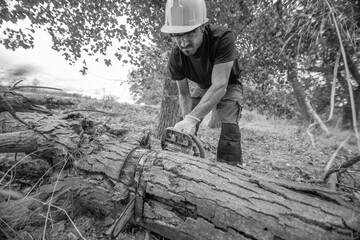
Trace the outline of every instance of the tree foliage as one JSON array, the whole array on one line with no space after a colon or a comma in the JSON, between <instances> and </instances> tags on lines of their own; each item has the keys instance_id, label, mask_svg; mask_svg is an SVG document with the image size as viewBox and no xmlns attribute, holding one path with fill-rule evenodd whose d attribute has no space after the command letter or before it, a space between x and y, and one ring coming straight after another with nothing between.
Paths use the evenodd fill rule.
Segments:
<instances>
[{"instance_id":1,"label":"tree foliage","mask_svg":"<svg viewBox=\"0 0 360 240\"><path fill-rule=\"evenodd\" d=\"M292 49L296 52L298 57L297 62L301 69L301 75L307 74L309 77L301 79L304 87L312 97L312 102L319 111L330 108L330 99L333 98L336 106L344 107L344 115L351 115L349 103L349 84L354 91L355 99L358 99L358 88L360 81L359 54L359 42L360 32L359 23L360 9L358 1L350 1L346 0L334 1L327 0L323 1L314 0L312 1L300 1L298 4L287 0L286 10L293 14L288 16L289 22L286 34L284 49L289 42L298 47ZM346 54L346 59L342 56L339 62L336 62L336 58L340 52L342 44L345 48ZM350 80L348 83L345 78L345 68L350 68ZM335 96L331 96L331 87L334 86ZM336 74L337 79L337 83L333 84L334 74ZM360 101L357 100L355 105L360 106ZM338 72L334 73L334 67L338 68ZM350 63L347 67L344 63ZM344 124L349 121L348 117Z\"/></svg>"},{"instance_id":2,"label":"tree foliage","mask_svg":"<svg viewBox=\"0 0 360 240\"><path fill-rule=\"evenodd\" d=\"M293 110L293 88L287 76L289 70L297 72L297 80L318 111L329 105L335 60L339 50L339 34L345 46L349 61L352 65L351 76L356 91L360 81L359 67L360 12L359 1L341 0L302 0L298 1L284 0L246 0L231 0L227 1L213 0L206 0L210 23L228 26L236 33L238 54L243 69L242 80L251 90L247 98L253 108L264 109L268 112L274 111L274 115L280 115L275 110L283 107L276 103L283 102L283 96L289 96L289 104L284 104L287 110L279 111L287 114ZM45 29L52 37L54 50L61 52L70 63L83 60L84 55L102 59L106 65L111 65L111 51L118 60L129 63L139 67L129 75L133 84L132 91L144 101L159 101L149 96L160 94L161 83L166 77L166 54L170 49L172 43L168 36L159 32L164 20L165 0L135 1L94 0L89 2L69 0L48 1L36 0L31 1L19 0L7 2L0 0L0 26L6 27L5 22L17 23L23 20L29 21L30 27L17 29L6 28L0 43L11 49L32 47L34 43L33 34L36 29ZM350 101L344 74L344 65L341 59L339 63L338 81L336 85L336 106L344 106ZM336 16L336 25L331 16ZM86 73L86 64L82 72ZM127 22L120 22L125 18Z\"/></svg>"},{"instance_id":3,"label":"tree foliage","mask_svg":"<svg viewBox=\"0 0 360 240\"><path fill-rule=\"evenodd\" d=\"M246 73L244 77L247 82L251 82L261 89L265 97L271 93L273 88L282 89L288 89L290 82L286 76L288 70L292 69L298 72L298 80L306 93L314 101L316 109L330 109L323 106L330 104L331 86L333 78L332 74L340 44L335 23L331 16L333 12L336 17L336 23L340 29L341 40L346 46L348 55L353 61L353 66L358 66L359 60L358 54L360 33L359 28L359 6L348 0L338 1L320 1L316 0L306 1L295 1L279 0L272 3L265 1L249 8L252 14L251 20L242 33L238 39L240 53ZM338 107L348 97L346 84L341 83L336 85L337 101ZM351 75L355 78L360 69L354 67ZM344 76L344 67L340 62L340 73L339 78ZM322 96L322 102L317 97ZM273 76L277 76L275 82Z\"/></svg>"},{"instance_id":4,"label":"tree foliage","mask_svg":"<svg viewBox=\"0 0 360 240\"><path fill-rule=\"evenodd\" d=\"M46 31L51 35L53 43L52 48L62 54L69 63L73 64L78 61L84 61L84 56L93 57L98 61L101 59L107 65L111 65L111 56L127 64L128 60L122 56L126 55L130 58L130 62L135 65L141 65L143 61L138 54L147 39L152 39L151 34L153 32L153 26L141 16L148 15L159 12L147 4L144 8L144 2L135 4L130 1L101 0L87 1L62 0L52 1L34 0L32 1L22 0L17 1L0 1L1 12L0 13L0 25L3 29L3 36L0 41L6 48L14 50L20 48L28 49L34 47L34 41L33 34L38 29L42 29ZM9 27L5 22L16 24L26 22L25 27L17 28L13 26ZM154 1L154 6L160 6L163 4L159 1ZM86 63L84 62L84 66L83 73L86 73Z\"/></svg>"},{"instance_id":5,"label":"tree foliage","mask_svg":"<svg viewBox=\"0 0 360 240\"><path fill-rule=\"evenodd\" d=\"M152 105L159 105L162 100L162 93L164 76L166 75L166 60L167 54L157 48L148 48L143 55L143 65L134 70L130 73L128 77L131 84L130 90L133 96L137 101L137 103L144 103Z\"/></svg>"}]
</instances>

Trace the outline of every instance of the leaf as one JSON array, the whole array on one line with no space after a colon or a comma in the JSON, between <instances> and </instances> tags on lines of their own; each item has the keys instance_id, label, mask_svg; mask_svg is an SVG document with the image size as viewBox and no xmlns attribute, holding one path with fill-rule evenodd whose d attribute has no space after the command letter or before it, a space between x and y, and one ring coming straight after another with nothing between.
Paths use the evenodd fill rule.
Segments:
<instances>
[{"instance_id":1,"label":"leaf","mask_svg":"<svg viewBox=\"0 0 360 240\"><path fill-rule=\"evenodd\" d=\"M82 73L82 75L86 75L88 70L88 68L84 66L83 66L82 70L78 71Z\"/></svg>"},{"instance_id":2,"label":"leaf","mask_svg":"<svg viewBox=\"0 0 360 240\"><path fill-rule=\"evenodd\" d=\"M113 65L111 63L111 59L104 59L106 66L108 66Z\"/></svg>"}]
</instances>

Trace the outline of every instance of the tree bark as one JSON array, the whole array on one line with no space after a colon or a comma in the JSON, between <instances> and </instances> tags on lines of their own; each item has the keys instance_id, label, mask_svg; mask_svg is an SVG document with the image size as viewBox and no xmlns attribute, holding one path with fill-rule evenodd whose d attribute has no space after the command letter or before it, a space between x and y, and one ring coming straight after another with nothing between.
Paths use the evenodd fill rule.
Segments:
<instances>
[{"instance_id":1,"label":"tree bark","mask_svg":"<svg viewBox=\"0 0 360 240\"><path fill-rule=\"evenodd\" d=\"M312 119L312 117L308 110L307 106L305 102L305 92L304 92L302 87L297 78L298 78L295 68L293 69L289 69L288 72L288 76L287 78L293 89L295 97L297 101L302 118L308 123L310 123Z\"/></svg>"},{"instance_id":2,"label":"tree bark","mask_svg":"<svg viewBox=\"0 0 360 240\"><path fill-rule=\"evenodd\" d=\"M61 170L53 182L38 189L38 194L25 198L0 204L0 214L7 224L16 229L19 217L24 215L35 217L28 223L44 221L43 215L47 210L48 203L63 209L67 212L78 212L82 209L104 216L118 217L132 196L136 197L135 211L137 220L133 222L170 239L353 239L360 228L360 208L345 202L333 191L317 186L271 179L242 169L183 154L166 151L156 151L140 147L136 142L124 142L118 137L90 128L97 125L88 122L85 126L84 119L60 117L56 125L55 116L49 116L36 119L39 115L33 114L34 120L37 124L35 129L22 132L28 137L18 133L0 135L1 140L5 135L8 142L18 142L20 146L25 146L27 141L37 141L32 146L37 148L37 156L52 160L52 165L61 161L70 166ZM22 151L12 145L1 143L0 152ZM52 216L55 220L65 218L64 214L54 212ZM52 119L48 123L46 118Z\"/></svg>"},{"instance_id":3,"label":"tree bark","mask_svg":"<svg viewBox=\"0 0 360 240\"><path fill-rule=\"evenodd\" d=\"M156 138L160 139L163 131L168 127L173 126L179 121L180 113L180 107L178 101L178 91L176 82L168 78L164 80L163 92L163 96L161 104L161 108L159 120L159 124L157 128Z\"/></svg>"},{"instance_id":4,"label":"tree bark","mask_svg":"<svg viewBox=\"0 0 360 240\"><path fill-rule=\"evenodd\" d=\"M143 219L141 225L158 232L171 239L344 239L351 238L351 232L360 229L360 222L359 209L349 208L336 197L332 191L304 184L297 184L271 179L237 168L233 168L223 164L219 164L179 154L164 152L160 152L156 157L146 162L142 178L145 193Z\"/></svg>"}]
</instances>

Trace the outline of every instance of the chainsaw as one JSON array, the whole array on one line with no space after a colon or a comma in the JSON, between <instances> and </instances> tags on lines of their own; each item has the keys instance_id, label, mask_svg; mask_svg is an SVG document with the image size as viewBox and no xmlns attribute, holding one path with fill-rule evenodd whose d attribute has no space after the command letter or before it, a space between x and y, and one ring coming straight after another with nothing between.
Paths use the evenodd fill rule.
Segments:
<instances>
[{"instance_id":1,"label":"chainsaw","mask_svg":"<svg viewBox=\"0 0 360 240\"><path fill-rule=\"evenodd\" d=\"M171 128L167 128L163 131L161 139L161 149L166 150L174 152L181 152L190 155L196 156L201 158L205 158L205 151L203 146L200 140L194 135L185 134L181 132L174 130Z\"/></svg>"},{"instance_id":2,"label":"chainsaw","mask_svg":"<svg viewBox=\"0 0 360 240\"><path fill-rule=\"evenodd\" d=\"M161 143L161 149L174 152L181 152L190 155L196 156L201 158L205 158L205 151L203 146L200 140L196 136L182 133L171 128L167 128L162 132ZM130 197L130 200L120 216L115 222L108 230L105 234L109 235L109 240L115 240L128 222L132 218L135 213L136 198L136 194Z\"/></svg>"}]
</instances>

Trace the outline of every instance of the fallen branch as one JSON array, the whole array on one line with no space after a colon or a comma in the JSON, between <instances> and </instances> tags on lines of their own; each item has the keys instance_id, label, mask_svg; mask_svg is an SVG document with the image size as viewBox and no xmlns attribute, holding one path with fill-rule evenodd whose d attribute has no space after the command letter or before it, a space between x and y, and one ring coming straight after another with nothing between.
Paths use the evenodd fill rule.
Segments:
<instances>
[{"instance_id":1,"label":"fallen branch","mask_svg":"<svg viewBox=\"0 0 360 240\"><path fill-rule=\"evenodd\" d=\"M27 88L40 89L46 89L53 90L62 91L62 89L50 87L36 86L19 86L10 88L11 90L15 90Z\"/></svg>"},{"instance_id":2,"label":"fallen branch","mask_svg":"<svg viewBox=\"0 0 360 240\"><path fill-rule=\"evenodd\" d=\"M350 138L350 136L348 136L339 146L336 150L332 155L330 159L325 166L323 171L324 171L322 179L325 182L327 178L331 173L329 173L330 170L335 160L335 158L338 154L341 149L343 148L346 143Z\"/></svg>"},{"instance_id":3,"label":"fallen branch","mask_svg":"<svg viewBox=\"0 0 360 240\"><path fill-rule=\"evenodd\" d=\"M65 114L69 114L73 112L91 112L100 113L112 116L117 116L118 114L119 113L108 112L96 110L84 109L75 109L73 110L69 110L62 113Z\"/></svg>"},{"instance_id":4,"label":"fallen branch","mask_svg":"<svg viewBox=\"0 0 360 240\"><path fill-rule=\"evenodd\" d=\"M23 79L22 79L18 81L13 84L10 88L14 88L15 87L19 84L25 80Z\"/></svg>"},{"instance_id":5,"label":"fallen branch","mask_svg":"<svg viewBox=\"0 0 360 240\"><path fill-rule=\"evenodd\" d=\"M343 163L336 169L329 169L324 176L323 180L328 178L330 174L346 169L352 166L358 162L360 161L360 156L357 156L355 157L350 160Z\"/></svg>"},{"instance_id":6,"label":"fallen branch","mask_svg":"<svg viewBox=\"0 0 360 240\"><path fill-rule=\"evenodd\" d=\"M74 105L73 99L69 98L57 97L52 95L44 94L24 93L20 94L16 92L12 91L3 92L3 98L6 99L8 105L10 105L14 111L19 112L38 112L48 114L53 114L53 112L47 108L53 108L61 106ZM0 105L0 112L8 111L8 106L6 109L1 102L5 100L1 99Z\"/></svg>"},{"instance_id":7,"label":"fallen branch","mask_svg":"<svg viewBox=\"0 0 360 240\"><path fill-rule=\"evenodd\" d=\"M4 97L4 96L0 94L0 103L2 103L3 108L5 108L13 117L13 118L17 120L26 126L30 129L34 127L30 125L18 117L15 111L12 107Z\"/></svg>"}]
</instances>

